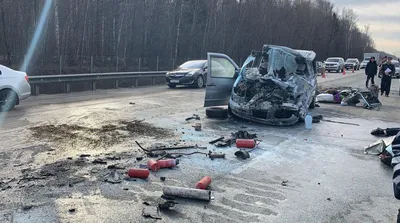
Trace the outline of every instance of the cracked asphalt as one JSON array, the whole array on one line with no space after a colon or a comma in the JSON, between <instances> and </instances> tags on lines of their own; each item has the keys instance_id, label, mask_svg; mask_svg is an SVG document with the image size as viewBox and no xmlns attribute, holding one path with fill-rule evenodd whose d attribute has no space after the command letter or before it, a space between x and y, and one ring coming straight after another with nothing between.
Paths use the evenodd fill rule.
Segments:
<instances>
[{"instance_id":1,"label":"cracked asphalt","mask_svg":"<svg viewBox=\"0 0 400 223\"><path fill-rule=\"evenodd\" d=\"M311 113L323 115L325 119L360 124L356 126L324 122L314 125L312 131L306 131L302 123L289 127L278 127L262 125L239 120L216 120L207 118L203 107L204 89L183 88L169 89L164 86L111 90L31 97L11 112L0 114L0 222L320 222L395 222L399 203L393 196L391 178L392 170L381 163L376 156L364 155L364 147L379 139L369 134L376 127L399 127L399 82L395 80L390 98L381 98L383 106L379 112L352 107L343 107L333 104L322 104ZM122 177L128 169L146 163L147 158L137 162L136 157L144 157L143 152L135 145L136 140L148 149L153 143L208 146L208 150L184 150L184 152L205 151L225 152L227 158L211 160L203 155L183 156L178 167L151 173L149 180L123 181L113 184L105 181L113 171ZM142 217L143 201L154 205L161 201L162 189L164 185L194 187L197 181L207 175L213 179L210 188L213 192L214 200L206 202L178 199L175 211L161 212L161 221ZM256 149L250 153L251 159L239 160L234 155L236 147L216 148L207 143L211 140L242 129L257 134L262 141ZM365 76L362 71L345 75L329 73L326 79L319 78L319 85L323 87L345 86L364 87ZM127 132L120 124L135 120L142 120L146 129L162 129L168 137L164 137L144 131ZM192 126L195 121L186 122L185 118L197 114L201 117L202 131L197 133ZM35 135L31 128L52 125L49 137ZM62 134L67 128L72 132L67 137L54 137L60 134L58 126L62 126ZM86 140L99 140L106 137L108 144L90 144ZM91 163L99 158L108 164ZM121 166L118 170L107 169L111 165ZM108 128L107 132L100 131L104 126ZM166 181L161 181L159 177L166 177Z\"/></svg>"}]
</instances>

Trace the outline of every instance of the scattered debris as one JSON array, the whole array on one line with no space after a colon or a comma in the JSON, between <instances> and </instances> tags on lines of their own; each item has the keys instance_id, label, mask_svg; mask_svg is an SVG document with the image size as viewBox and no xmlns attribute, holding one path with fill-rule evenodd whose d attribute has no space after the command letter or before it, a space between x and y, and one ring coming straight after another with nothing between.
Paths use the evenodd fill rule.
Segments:
<instances>
[{"instance_id":1,"label":"scattered debris","mask_svg":"<svg viewBox=\"0 0 400 223\"><path fill-rule=\"evenodd\" d=\"M157 127L139 120L135 120L131 121L121 121L116 125L105 125L99 128L93 128L77 125L69 125L65 124L59 125L45 125L28 128L32 131L33 136L40 139L45 139L60 143L64 143L69 145L73 144L81 146L82 145L93 148L100 147L106 147L117 144L123 141L125 138L130 137L129 134L147 136L154 136L160 138L166 138L171 136L172 134L170 130ZM121 130L130 133L128 134L121 134Z\"/></svg>"},{"instance_id":2,"label":"scattered debris","mask_svg":"<svg viewBox=\"0 0 400 223\"><path fill-rule=\"evenodd\" d=\"M68 210L71 214L72 213L76 212L76 209L74 208L72 208Z\"/></svg>"},{"instance_id":3,"label":"scattered debris","mask_svg":"<svg viewBox=\"0 0 400 223\"><path fill-rule=\"evenodd\" d=\"M288 180L285 180L281 182L282 187L283 186L287 186L288 182Z\"/></svg>"},{"instance_id":4,"label":"scattered debris","mask_svg":"<svg viewBox=\"0 0 400 223\"><path fill-rule=\"evenodd\" d=\"M196 132L197 131L201 131L202 127L201 123L195 123L193 126Z\"/></svg>"},{"instance_id":5,"label":"scattered debris","mask_svg":"<svg viewBox=\"0 0 400 223\"><path fill-rule=\"evenodd\" d=\"M143 216L147 218L150 218L160 220L162 219L159 212L159 207L152 206L148 205L147 205L143 208L142 215Z\"/></svg>"},{"instance_id":6,"label":"scattered debris","mask_svg":"<svg viewBox=\"0 0 400 223\"><path fill-rule=\"evenodd\" d=\"M170 209L174 208L175 205L178 204L177 202L173 201L165 201L164 203L160 203L158 206L161 211L164 210L172 210Z\"/></svg>"},{"instance_id":7,"label":"scattered debris","mask_svg":"<svg viewBox=\"0 0 400 223\"><path fill-rule=\"evenodd\" d=\"M127 191L128 190L130 189L128 188L123 188L123 190Z\"/></svg>"},{"instance_id":8,"label":"scattered debris","mask_svg":"<svg viewBox=\"0 0 400 223\"><path fill-rule=\"evenodd\" d=\"M117 164L112 164L114 165L110 165L106 168L109 169L122 169L120 170L125 169L124 167L120 166Z\"/></svg>"},{"instance_id":9,"label":"scattered debris","mask_svg":"<svg viewBox=\"0 0 400 223\"><path fill-rule=\"evenodd\" d=\"M148 167L154 172L157 172L160 168L158 163L157 162L157 161L150 159L149 159L147 163Z\"/></svg>"},{"instance_id":10,"label":"scattered debris","mask_svg":"<svg viewBox=\"0 0 400 223\"><path fill-rule=\"evenodd\" d=\"M102 159L98 158L93 161L91 162L94 164L108 165L107 164L107 162Z\"/></svg>"},{"instance_id":11,"label":"scattered debris","mask_svg":"<svg viewBox=\"0 0 400 223\"><path fill-rule=\"evenodd\" d=\"M372 135L377 136L395 136L400 132L400 128L388 128L384 129L378 128L371 131L371 133Z\"/></svg>"},{"instance_id":12,"label":"scattered debris","mask_svg":"<svg viewBox=\"0 0 400 223\"><path fill-rule=\"evenodd\" d=\"M133 168L128 170L128 176L132 178L136 178L147 179L149 177L150 173L151 172L147 169L143 169Z\"/></svg>"},{"instance_id":13,"label":"scattered debris","mask_svg":"<svg viewBox=\"0 0 400 223\"><path fill-rule=\"evenodd\" d=\"M257 144L256 140L252 139L236 139L236 147L239 148L246 148L251 149L255 148Z\"/></svg>"},{"instance_id":14,"label":"scattered debris","mask_svg":"<svg viewBox=\"0 0 400 223\"><path fill-rule=\"evenodd\" d=\"M143 157L136 157L136 160L139 161L143 160Z\"/></svg>"},{"instance_id":15,"label":"scattered debris","mask_svg":"<svg viewBox=\"0 0 400 223\"><path fill-rule=\"evenodd\" d=\"M114 184L121 183L123 180L122 176L117 172L116 171L112 171L109 175L104 181L110 183Z\"/></svg>"},{"instance_id":16,"label":"scattered debris","mask_svg":"<svg viewBox=\"0 0 400 223\"><path fill-rule=\"evenodd\" d=\"M320 185L320 183L317 184Z\"/></svg>"},{"instance_id":17,"label":"scattered debris","mask_svg":"<svg viewBox=\"0 0 400 223\"><path fill-rule=\"evenodd\" d=\"M209 142L209 144L214 144L223 140L224 140L225 137L222 137L218 138Z\"/></svg>"},{"instance_id":18,"label":"scattered debris","mask_svg":"<svg viewBox=\"0 0 400 223\"><path fill-rule=\"evenodd\" d=\"M22 208L23 211L25 211L29 210L33 208L33 205L24 205Z\"/></svg>"},{"instance_id":19,"label":"scattered debris","mask_svg":"<svg viewBox=\"0 0 400 223\"><path fill-rule=\"evenodd\" d=\"M207 176L203 177L196 185L195 188L198 189L204 190L211 184L212 180L209 176Z\"/></svg>"},{"instance_id":20,"label":"scattered debris","mask_svg":"<svg viewBox=\"0 0 400 223\"><path fill-rule=\"evenodd\" d=\"M185 119L187 121L194 120L192 119L196 120L200 120L200 117L196 114L192 114L194 115Z\"/></svg>"},{"instance_id":21,"label":"scattered debris","mask_svg":"<svg viewBox=\"0 0 400 223\"><path fill-rule=\"evenodd\" d=\"M320 123L321 120L323 120L323 116L321 115L315 115L317 116L312 116L312 123Z\"/></svg>"},{"instance_id":22,"label":"scattered debris","mask_svg":"<svg viewBox=\"0 0 400 223\"><path fill-rule=\"evenodd\" d=\"M348 125L357 126L361 126L359 124L344 122L337 121L327 120L323 119L322 121L327 122L341 124Z\"/></svg>"},{"instance_id":23,"label":"scattered debris","mask_svg":"<svg viewBox=\"0 0 400 223\"><path fill-rule=\"evenodd\" d=\"M257 138L257 134L250 134L249 132L242 130L237 131L239 132L233 133L231 134L233 139L255 139Z\"/></svg>"},{"instance_id":24,"label":"scattered debris","mask_svg":"<svg viewBox=\"0 0 400 223\"><path fill-rule=\"evenodd\" d=\"M194 189L190 188L176 187L168 186L163 188L163 193L164 195L177 197L193 199L204 200L209 201L212 199L211 195L211 191L206 190Z\"/></svg>"},{"instance_id":25,"label":"scattered debris","mask_svg":"<svg viewBox=\"0 0 400 223\"><path fill-rule=\"evenodd\" d=\"M160 177L161 182L162 181L165 181L166 179L166 177Z\"/></svg>"},{"instance_id":26,"label":"scattered debris","mask_svg":"<svg viewBox=\"0 0 400 223\"><path fill-rule=\"evenodd\" d=\"M162 198L166 200L174 200L177 198L173 196L169 196L164 194L160 196L162 197L160 198Z\"/></svg>"},{"instance_id":27,"label":"scattered debris","mask_svg":"<svg viewBox=\"0 0 400 223\"><path fill-rule=\"evenodd\" d=\"M106 156L105 159L110 160L121 160L121 158L120 157L112 156Z\"/></svg>"},{"instance_id":28,"label":"scattered debris","mask_svg":"<svg viewBox=\"0 0 400 223\"><path fill-rule=\"evenodd\" d=\"M250 156L248 152L244 150L240 150L236 152L235 153L234 155L239 158L244 159L244 160L250 158Z\"/></svg>"},{"instance_id":29,"label":"scattered debris","mask_svg":"<svg viewBox=\"0 0 400 223\"><path fill-rule=\"evenodd\" d=\"M174 167L179 164L179 159L168 159L164 160L158 160L157 163L159 168L161 169L166 168L170 168Z\"/></svg>"},{"instance_id":30,"label":"scattered debris","mask_svg":"<svg viewBox=\"0 0 400 223\"><path fill-rule=\"evenodd\" d=\"M132 102L128 103L131 105L135 105L137 103Z\"/></svg>"},{"instance_id":31,"label":"scattered debris","mask_svg":"<svg viewBox=\"0 0 400 223\"><path fill-rule=\"evenodd\" d=\"M92 155L88 154L82 154L78 157L84 158L85 157L90 157Z\"/></svg>"},{"instance_id":32,"label":"scattered debris","mask_svg":"<svg viewBox=\"0 0 400 223\"><path fill-rule=\"evenodd\" d=\"M225 158L225 154L223 153L214 153L210 151L209 151L208 155L210 159L223 159Z\"/></svg>"},{"instance_id":33,"label":"scattered debris","mask_svg":"<svg viewBox=\"0 0 400 223\"><path fill-rule=\"evenodd\" d=\"M333 200L331 198L327 198L328 202L329 201Z\"/></svg>"}]
</instances>

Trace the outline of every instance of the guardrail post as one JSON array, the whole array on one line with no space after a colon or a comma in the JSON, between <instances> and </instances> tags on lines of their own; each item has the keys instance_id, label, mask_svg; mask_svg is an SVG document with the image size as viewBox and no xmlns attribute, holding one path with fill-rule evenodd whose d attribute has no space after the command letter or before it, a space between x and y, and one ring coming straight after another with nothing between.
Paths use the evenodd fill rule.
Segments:
<instances>
[{"instance_id":1,"label":"guardrail post","mask_svg":"<svg viewBox=\"0 0 400 223\"><path fill-rule=\"evenodd\" d=\"M65 88L64 89L65 93L70 93L71 91L70 87L70 83L66 82L65 84Z\"/></svg>"},{"instance_id":2,"label":"guardrail post","mask_svg":"<svg viewBox=\"0 0 400 223\"><path fill-rule=\"evenodd\" d=\"M39 95L40 93L39 85L38 84L34 84L34 95Z\"/></svg>"},{"instance_id":3,"label":"guardrail post","mask_svg":"<svg viewBox=\"0 0 400 223\"><path fill-rule=\"evenodd\" d=\"M155 82L155 77L152 77L152 85L156 85L155 84L156 80Z\"/></svg>"},{"instance_id":4,"label":"guardrail post","mask_svg":"<svg viewBox=\"0 0 400 223\"><path fill-rule=\"evenodd\" d=\"M137 71L141 71L141 58L139 58L139 70Z\"/></svg>"},{"instance_id":5,"label":"guardrail post","mask_svg":"<svg viewBox=\"0 0 400 223\"><path fill-rule=\"evenodd\" d=\"M157 56L157 71L159 71L159 56Z\"/></svg>"},{"instance_id":6,"label":"guardrail post","mask_svg":"<svg viewBox=\"0 0 400 223\"><path fill-rule=\"evenodd\" d=\"M115 89L118 89L119 87L119 81L117 78L115 81L115 86L114 84Z\"/></svg>"},{"instance_id":7,"label":"guardrail post","mask_svg":"<svg viewBox=\"0 0 400 223\"><path fill-rule=\"evenodd\" d=\"M94 63L93 59L93 55L91 55L91 63L90 72L93 73L93 63Z\"/></svg>"},{"instance_id":8,"label":"guardrail post","mask_svg":"<svg viewBox=\"0 0 400 223\"><path fill-rule=\"evenodd\" d=\"M62 57L60 54L59 61L60 61L59 68L59 74L62 74Z\"/></svg>"},{"instance_id":9,"label":"guardrail post","mask_svg":"<svg viewBox=\"0 0 400 223\"><path fill-rule=\"evenodd\" d=\"M116 70L118 73L119 69L119 56L117 56L116 66Z\"/></svg>"},{"instance_id":10,"label":"guardrail post","mask_svg":"<svg viewBox=\"0 0 400 223\"><path fill-rule=\"evenodd\" d=\"M91 86L92 90L95 91L96 91L96 81L93 80Z\"/></svg>"},{"instance_id":11,"label":"guardrail post","mask_svg":"<svg viewBox=\"0 0 400 223\"><path fill-rule=\"evenodd\" d=\"M135 87L138 87L138 78L136 78L134 79L135 85Z\"/></svg>"}]
</instances>

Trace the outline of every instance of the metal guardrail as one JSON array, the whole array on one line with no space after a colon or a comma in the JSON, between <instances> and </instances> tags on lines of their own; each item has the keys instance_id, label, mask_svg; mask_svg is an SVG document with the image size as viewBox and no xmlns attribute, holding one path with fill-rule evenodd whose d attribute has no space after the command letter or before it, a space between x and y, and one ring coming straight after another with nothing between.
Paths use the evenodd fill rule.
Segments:
<instances>
[{"instance_id":1,"label":"metal guardrail","mask_svg":"<svg viewBox=\"0 0 400 223\"><path fill-rule=\"evenodd\" d=\"M114 87L117 88L119 87L119 80L133 78L134 82L134 86L138 86L138 79L143 78L151 78L152 80L151 84L155 85L156 78L165 77L167 71L151 71L149 72L127 72L105 73L94 73L82 74L60 75L55 75L33 76L29 76L29 81L32 87L33 91L33 95L39 95L40 91L39 85L42 84L61 83L65 83L64 92L67 93L71 92L71 83L76 82L91 82L91 90L96 90L96 81L105 80L114 80Z\"/></svg>"}]
</instances>

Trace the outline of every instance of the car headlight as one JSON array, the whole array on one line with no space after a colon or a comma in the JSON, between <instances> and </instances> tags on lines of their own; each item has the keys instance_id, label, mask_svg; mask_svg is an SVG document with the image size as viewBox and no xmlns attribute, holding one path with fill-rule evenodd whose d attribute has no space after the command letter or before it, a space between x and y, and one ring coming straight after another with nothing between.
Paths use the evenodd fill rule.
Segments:
<instances>
[{"instance_id":1,"label":"car headlight","mask_svg":"<svg viewBox=\"0 0 400 223\"><path fill-rule=\"evenodd\" d=\"M196 72L196 71L192 71L188 73L184 76L192 76L197 73Z\"/></svg>"},{"instance_id":2,"label":"car headlight","mask_svg":"<svg viewBox=\"0 0 400 223\"><path fill-rule=\"evenodd\" d=\"M166 74L167 78L170 74L168 71Z\"/></svg>"}]
</instances>

